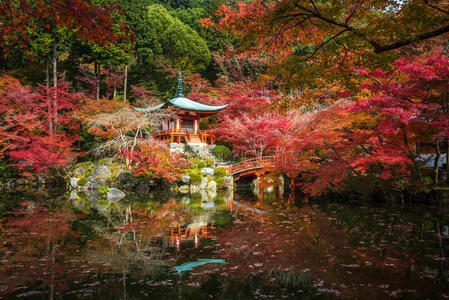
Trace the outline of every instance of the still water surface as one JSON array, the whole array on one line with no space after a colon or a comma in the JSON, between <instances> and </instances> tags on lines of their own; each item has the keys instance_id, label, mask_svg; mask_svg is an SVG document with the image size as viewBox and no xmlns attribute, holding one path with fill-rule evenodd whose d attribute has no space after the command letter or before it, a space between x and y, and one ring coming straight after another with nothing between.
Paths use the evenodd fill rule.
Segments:
<instances>
[{"instance_id":1,"label":"still water surface","mask_svg":"<svg viewBox=\"0 0 449 300\"><path fill-rule=\"evenodd\" d=\"M432 207L420 205L410 205L359 203L314 202L295 204L273 195L266 195L264 200L258 200L248 193L227 193L216 195L198 194L173 196L152 194L141 197L133 196L116 203L81 194L57 192L41 194L2 194L0 198L0 299L222 299L324 299L347 298L372 299L398 298L407 299L449 299L449 213L447 207Z\"/></svg>"}]
</instances>

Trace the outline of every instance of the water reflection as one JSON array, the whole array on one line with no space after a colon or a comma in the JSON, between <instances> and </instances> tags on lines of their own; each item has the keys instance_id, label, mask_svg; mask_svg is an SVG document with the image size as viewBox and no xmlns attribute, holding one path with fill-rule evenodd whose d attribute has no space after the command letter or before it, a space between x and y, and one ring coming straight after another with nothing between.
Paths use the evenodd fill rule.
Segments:
<instances>
[{"instance_id":1,"label":"water reflection","mask_svg":"<svg viewBox=\"0 0 449 300\"><path fill-rule=\"evenodd\" d=\"M3 209L0 225L0 298L26 297L52 299L59 298L127 299L132 298L173 299L231 299L320 297L331 297L375 299L392 297L421 298L442 298L449 296L448 289L449 220L447 208L415 206L403 207L362 206L339 203L308 203L296 206L281 198L274 191L261 199L247 194L229 192L216 194L201 193L188 195L149 194L139 198L135 194L120 202L109 202L99 194L74 193L39 199L27 196L28 201L3 200L9 206ZM178 268L187 267L181 278Z\"/></svg>"}]
</instances>

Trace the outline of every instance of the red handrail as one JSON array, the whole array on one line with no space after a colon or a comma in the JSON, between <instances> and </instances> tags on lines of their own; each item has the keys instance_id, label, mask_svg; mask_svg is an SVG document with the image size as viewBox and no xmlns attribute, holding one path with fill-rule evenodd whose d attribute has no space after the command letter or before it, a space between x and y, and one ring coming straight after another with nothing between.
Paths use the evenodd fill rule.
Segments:
<instances>
[{"instance_id":1,"label":"red handrail","mask_svg":"<svg viewBox=\"0 0 449 300\"><path fill-rule=\"evenodd\" d=\"M254 158L237 163L230 166L229 167L229 174L233 175L239 173L240 173L246 170L257 169L271 166L274 162L274 156L266 156L264 157Z\"/></svg>"}]
</instances>

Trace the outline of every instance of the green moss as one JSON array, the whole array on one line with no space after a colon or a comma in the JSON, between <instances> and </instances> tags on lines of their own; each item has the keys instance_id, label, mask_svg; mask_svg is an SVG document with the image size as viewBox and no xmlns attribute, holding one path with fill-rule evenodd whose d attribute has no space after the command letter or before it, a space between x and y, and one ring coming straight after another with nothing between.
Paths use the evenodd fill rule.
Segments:
<instances>
[{"instance_id":1,"label":"green moss","mask_svg":"<svg viewBox=\"0 0 449 300\"><path fill-rule=\"evenodd\" d=\"M82 168L86 170L93 167L94 165L94 163L90 161L87 161L79 163L74 166L74 170L79 169L77 168Z\"/></svg>"},{"instance_id":2,"label":"green moss","mask_svg":"<svg viewBox=\"0 0 449 300\"><path fill-rule=\"evenodd\" d=\"M91 175L93 173L94 169L95 166L88 168L85 175L87 177Z\"/></svg>"},{"instance_id":3,"label":"green moss","mask_svg":"<svg viewBox=\"0 0 449 300\"><path fill-rule=\"evenodd\" d=\"M82 186L84 186L88 181L86 177L87 176L83 176L78 180L77 185Z\"/></svg>"},{"instance_id":4,"label":"green moss","mask_svg":"<svg viewBox=\"0 0 449 300\"><path fill-rule=\"evenodd\" d=\"M102 165L109 166L113 163L111 158L104 158L102 159L101 159L98 161L98 165Z\"/></svg>"},{"instance_id":5,"label":"green moss","mask_svg":"<svg viewBox=\"0 0 449 300\"><path fill-rule=\"evenodd\" d=\"M111 176L105 179L109 183L114 183L115 181L121 173L128 171L129 171L125 164L114 162L109 166L109 167L111 174Z\"/></svg>"},{"instance_id":6,"label":"green moss","mask_svg":"<svg viewBox=\"0 0 449 300\"><path fill-rule=\"evenodd\" d=\"M105 195L106 195L109 190L109 187L105 186L99 186L98 189L99 193Z\"/></svg>"},{"instance_id":7,"label":"green moss","mask_svg":"<svg viewBox=\"0 0 449 300\"><path fill-rule=\"evenodd\" d=\"M99 206L103 206L103 207L108 205L109 203L109 201L105 199L98 199L98 202Z\"/></svg>"}]
</instances>

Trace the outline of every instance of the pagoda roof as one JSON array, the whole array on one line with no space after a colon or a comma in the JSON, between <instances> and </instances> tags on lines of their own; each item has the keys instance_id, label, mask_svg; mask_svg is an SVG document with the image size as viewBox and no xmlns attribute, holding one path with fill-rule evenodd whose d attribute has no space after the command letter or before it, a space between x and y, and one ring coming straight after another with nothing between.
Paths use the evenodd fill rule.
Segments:
<instances>
[{"instance_id":1,"label":"pagoda roof","mask_svg":"<svg viewBox=\"0 0 449 300\"><path fill-rule=\"evenodd\" d=\"M196 102L187 98L183 95L182 88L182 78L181 72L179 72L178 87L175 97L162 103L152 107L148 108L135 108L136 110L144 112L150 112L170 106L170 105L181 109L190 111L207 112L215 112L220 111L226 108L229 104L217 106L208 105Z\"/></svg>"}]
</instances>

